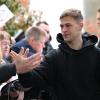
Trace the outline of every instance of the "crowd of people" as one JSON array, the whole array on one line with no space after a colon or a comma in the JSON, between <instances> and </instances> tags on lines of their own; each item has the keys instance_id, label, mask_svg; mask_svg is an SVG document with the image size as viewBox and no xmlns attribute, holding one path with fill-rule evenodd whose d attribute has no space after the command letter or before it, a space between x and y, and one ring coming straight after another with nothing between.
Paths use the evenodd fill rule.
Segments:
<instances>
[{"instance_id":1,"label":"crowd of people","mask_svg":"<svg viewBox=\"0 0 100 100\"><path fill-rule=\"evenodd\" d=\"M12 77L17 75L17 78L18 86L20 86L20 90L18 87L18 89L14 88L15 90L8 94L2 95L2 90L1 93L1 98L2 100L6 100L10 97L10 100L99 100L100 98L100 60L99 62L100 54L100 50L98 45L95 44L98 42L98 37L93 35L90 35L90 33L86 32L83 35L82 30L84 26L84 19L82 14L80 10L76 9L65 9L67 10L63 11L59 18L60 22L61 33L57 33L57 40L59 44L57 49L54 49L50 43L51 39L52 39L49 28L49 24L45 21L41 21L39 22L34 26L29 27L24 34L24 37L17 42L13 43L12 42L11 36L5 31L0 31L0 80L1 86L4 82L5 83L11 84L15 82L15 80L11 81ZM99 27L100 25L100 9L98 9L97 14L97 23ZM11 85L7 85L8 87ZM10 88L6 88L6 90L8 89ZM3 92L5 89L4 87Z\"/></svg>"}]
</instances>

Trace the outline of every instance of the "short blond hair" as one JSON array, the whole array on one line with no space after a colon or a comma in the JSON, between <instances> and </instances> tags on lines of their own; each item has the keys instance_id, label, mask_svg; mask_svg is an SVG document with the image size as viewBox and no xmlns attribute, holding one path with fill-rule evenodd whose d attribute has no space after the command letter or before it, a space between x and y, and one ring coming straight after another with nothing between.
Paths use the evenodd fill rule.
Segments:
<instances>
[{"instance_id":1,"label":"short blond hair","mask_svg":"<svg viewBox=\"0 0 100 100\"><path fill-rule=\"evenodd\" d=\"M30 37L34 36L35 39L38 40L42 37L46 37L46 32L44 30L37 26L33 26L31 27L30 27L26 30L25 35L26 38L30 38Z\"/></svg>"},{"instance_id":2,"label":"short blond hair","mask_svg":"<svg viewBox=\"0 0 100 100\"><path fill-rule=\"evenodd\" d=\"M67 9L61 14L60 19L61 19L68 16L73 17L75 20L80 21L78 20L83 20L83 17L81 11L77 9Z\"/></svg>"}]
</instances>

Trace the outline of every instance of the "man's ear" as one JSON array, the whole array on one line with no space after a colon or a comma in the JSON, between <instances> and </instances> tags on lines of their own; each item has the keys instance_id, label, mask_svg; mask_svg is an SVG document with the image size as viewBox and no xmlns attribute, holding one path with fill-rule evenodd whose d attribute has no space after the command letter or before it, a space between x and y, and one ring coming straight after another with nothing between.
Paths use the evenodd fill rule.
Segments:
<instances>
[{"instance_id":1,"label":"man's ear","mask_svg":"<svg viewBox=\"0 0 100 100\"><path fill-rule=\"evenodd\" d=\"M31 44L34 42L34 37L30 37L28 40L28 43Z\"/></svg>"},{"instance_id":2,"label":"man's ear","mask_svg":"<svg viewBox=\"0 0 100 100\"><path fill-rule=\"evenodd\" d=\"M83 27L83 21L80 21L80 26Z\"/></svg>"}]
</instances>

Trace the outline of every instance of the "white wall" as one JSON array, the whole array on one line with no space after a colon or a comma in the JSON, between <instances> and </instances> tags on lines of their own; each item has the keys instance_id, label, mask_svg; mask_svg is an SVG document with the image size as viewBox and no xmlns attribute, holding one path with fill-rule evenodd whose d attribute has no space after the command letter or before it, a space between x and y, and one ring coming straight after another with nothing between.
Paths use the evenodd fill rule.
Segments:
<instances>
[{"instance_id":1,"label":"white wall","mask_svg":"<svg viewBox=\"0 0 100 100\"><path fill-rule=\"evenodd\" d=\"M51 42L54 48L57 48L58 44L56 40L56 34L60 32L59 21L59 17L60 15L65 9L70 8L76 8L82 10L83 13L83 0L29 0L31 1L30 4L31 9L34 9L43 11L43 19L44 19L50 24L50 28L52 37L53 38Z\"/></svg>"}]
</instances>

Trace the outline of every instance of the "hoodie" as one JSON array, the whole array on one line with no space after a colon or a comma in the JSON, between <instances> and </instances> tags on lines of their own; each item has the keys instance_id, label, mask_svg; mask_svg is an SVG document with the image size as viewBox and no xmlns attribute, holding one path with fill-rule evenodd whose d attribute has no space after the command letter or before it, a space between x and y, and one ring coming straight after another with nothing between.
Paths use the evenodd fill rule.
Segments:
<instances>
[{"instance_id":1,"label":"hoodie","mask_svg":"<svg viewBox=\"0 0 100 100\"><path fill-rule=\"evenodd\" d=\"M34 87L35 86L42 86L42 84L46 84L45 83L49 85L53 88L56 98L55 100L100 100L100 88L100 60L100 51L99 49L95 47L95 45L97 41L97 37L95 36L82 36L83 42L83 47L79 50L74 50L72 49L65 43L63 38L61 34L57 34L57 39L60 44L59 43L59 48L56 50L51 51L51 52L46 55L44 60L40 65L40 66L36 68L31 72L23 75L19 75L20 82L21 82L24 87L30 86Z\"/></svg>"}]
</instances>

